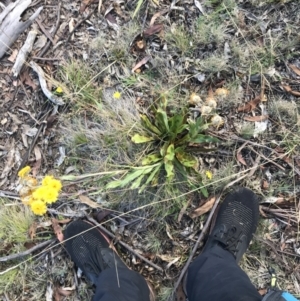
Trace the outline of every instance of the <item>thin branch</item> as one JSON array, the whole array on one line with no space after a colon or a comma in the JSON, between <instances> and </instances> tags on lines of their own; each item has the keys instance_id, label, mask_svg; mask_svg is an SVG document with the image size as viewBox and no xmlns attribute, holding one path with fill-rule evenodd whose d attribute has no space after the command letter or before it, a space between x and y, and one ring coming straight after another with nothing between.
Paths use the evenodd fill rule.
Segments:
<instances>
[{"instance_id":1,"label":"thin branch","mask_svg":"<svg viewBox=\"0 0 300 301\"><path fill-rule=\"evenodd\" d=\"M97 8L96 6L87 16L83 18L76 24L71 32L70 32L68 37L65 43L65 47L67 45L73 34L78 27L85 21L90 18ZM41 54L40 56L42 56Z\"/></svg>"},{"instance_id":2,"label":"thin branch","mask_svg":"<svg viewBox=\"0 0 300 301\"><path fill-rule=\"evenodd\" d=\"M131 252L145 262L150 265L154 268L161 272L163 272L163 269L149 260L145 258L145 257L138 253L132 248L127 244L122 241L118 240L118 243L124 247L129 251ZM116 237L116 236L105 228L95 220L93 218L86 216L87 219L92 223L98 227L106 234L115 239Z\"/></svg>"},{"instance_id":3,"label":"thin branch","mask_svg":"<svg viewBox=\"0 0 300 301\"><path fill-rule=\"evenodd\" d=\"M23 252L22 252L15 254L9 255L4 257L0 257L0 262L4 262L17 259L25 256L29 255L35 251L44 247L50 244L56 240L57 239L51 239L53 240L46 241L39 244Z\"/></svg>"},{"instance_id":4,"label":"thin branch","mask_svg":"<svg viewBox=\"0 0 300 301\"><path fill-rule=\"evenodd\" d=\"M61 2L59 2L57 10L57 20L56 25L52 34L53 40L54 38L56 33L59 28L60 22L61 5ZM43 49L39 54L39 57L44 57L42 56L46 53L52 42L49 40Z\"/></svg>"}]
</instances>

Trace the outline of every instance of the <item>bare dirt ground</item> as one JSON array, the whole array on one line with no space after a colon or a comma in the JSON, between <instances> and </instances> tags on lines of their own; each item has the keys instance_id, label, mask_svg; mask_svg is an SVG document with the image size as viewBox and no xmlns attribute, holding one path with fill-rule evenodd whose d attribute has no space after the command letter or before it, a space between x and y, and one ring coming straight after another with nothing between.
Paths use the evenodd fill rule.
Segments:
<instances>
[{"instance_id":1,"label":"bare dirt ground","mask_svg":"<svg viewBox=\"0 0 300 301\"><path fill-rule=\"evenodd\" d=\"M114 235L113 242L127 264L144 275L157 291L157 300L168 300L193 247L197 244L196 256L207 236L196 242L203 229L210 224L209 212L213 218L215 200L221 199L235 186L246 186L259 196L261 218L258 231L241 264L261 294L265 293L270 284L270 267L276 271L279 287L300 296L299 246L299 189L300 163L299 145L300 49L300 7L297 1L168 0L62 1L33 1L22 15L22 20L28 19L39 7L44 6L38 18L9 48L0 61L0 155L0 296L1 300L90 300L94 290L70 260L63 247L56 239L58 231L74 219L88 217L99 223ZM189 176L176 175L172 181L166 180L167 168L147 183L149 176L114 187L109 184L124 180L159 143L144 147L133 143L134 133L144 134L141 114L145 114L155 123L153 108L159 102L166 103L166 116L185 111L188 121L202 118L208 126L201 132L212 139L199 143L189 143L186 148L198 162ZM32 174L39 179L48 174L62 179L63 189L58 202L48 207L46 215L36 216L20 200L18 171L29 164ZM18 77L13 76L12 68L28 33L32 28L38 32L33 47ZM44 70L48 90L64 104L57 105L46 96L31 61ZM11 3L0 1L0 13ZM179 289L174 296L178 299L183 297ZM213 118L219 118L215 125Z\"/></svg>"}]
</instances>

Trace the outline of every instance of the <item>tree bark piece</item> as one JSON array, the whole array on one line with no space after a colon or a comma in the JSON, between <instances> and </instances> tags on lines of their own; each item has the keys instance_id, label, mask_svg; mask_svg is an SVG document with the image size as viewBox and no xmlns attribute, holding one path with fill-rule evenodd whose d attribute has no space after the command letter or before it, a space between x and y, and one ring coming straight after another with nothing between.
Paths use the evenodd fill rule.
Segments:
<instances>
[{"instance_id":1,"label":"tree bark piece","mask_svg":"<svg viewBox=\"0 0 300 301\"><path fill-rule=\"evenodd\" d=\"M34 42L36 38L37 33L36 26L34 29L29 32L26 40L24 44L20 50L18 54L14 65L12 69L13 76L16 77L18 76L21 69L27 58L29 53L31 52Z\"/></svg>"},{"instance_id":2,"label":"tree bark piece","mask_svg":"<svg viewBox=\"0 0 300 301\"><path fill-rule=\"evenodd\" d=\"M33 70L38 74L40 85L44 94L50 101L56 105L64 105L64 103L61 99L61 98L53 94L47 87L45 76L44 72L40 66L35 63L36 62L31 61L30 64Z\"/></svg>"},{"instance_id":3,"label":"tree bark piece","mask_svg":"<svg viewBox=\"0 0 300 301\"><path fill-rule=\"evenodd\" d=\"M10 47L16 40L20 34L26 30L40 13L43 7L38 8L32 16L28 20L24 21L19 21L22 14L32 2L31 0L18 0L9 4L0 15L0 60L6 52Z\"/></svg>"}]
</instances>

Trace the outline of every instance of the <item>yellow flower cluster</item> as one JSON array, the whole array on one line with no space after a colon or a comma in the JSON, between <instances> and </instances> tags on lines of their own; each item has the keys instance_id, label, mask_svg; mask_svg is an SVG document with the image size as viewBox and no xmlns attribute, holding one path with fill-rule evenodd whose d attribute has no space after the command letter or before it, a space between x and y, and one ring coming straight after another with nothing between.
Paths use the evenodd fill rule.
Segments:
<instances>
[{"instance_id":1,"label":"yellow flower cluster","mask_svg":"<svg viewBox=\"0 0 300 301\"><path fill-rule=\"evenodd\" d=\"M18 172L18 177L19 175L21 181L22 187L20 191L20 196L23 204L30 206L30 207L34 214L39 215L44 215L47 211L47 204L52 204L58 200L59 192L61 191L62 185L60 181L56 179L52 176L47 175L43 179L40 186L38 182L33 176L29 176L31 169L28 165Z\"/></svg>"}]
</instances>

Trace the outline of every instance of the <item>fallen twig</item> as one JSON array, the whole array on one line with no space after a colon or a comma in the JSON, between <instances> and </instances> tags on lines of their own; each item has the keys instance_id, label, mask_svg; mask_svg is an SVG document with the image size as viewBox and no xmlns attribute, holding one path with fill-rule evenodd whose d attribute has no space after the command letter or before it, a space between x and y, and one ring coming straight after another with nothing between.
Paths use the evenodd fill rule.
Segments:
<instances>
[{"instance_id":1,"label":"fallen twig","mask_svg":"<svg viewBox=\"0 0 300 301\"><path fill-rule=\"evenodd\" d=\"M90 18L97 8L96 6L87 16L83 18L79 21L78 22L74 27L72 31L70 32L68 37L65 43L65 45L67 45L73 34L78 27L85 21Z\"/></svg>"},{"instance_id":2,"label":"fallen twig","mask_svg":"<svg viewBox=\"0 0 300 301\"><path fill-rule=\"evenodd\" d=\"M35 251L48 245L55 241L57 239L51 239L53 240L46 241L39 244L23 252L22 252L15 254L9 255L4 257L0 257L0 262L4 262L17 259L25 256L29 255Z\"/></svg>"},{"instance_id":3,"label":"fallen twig","mask_svg":"<svg viewBox=\"0 0 300 301\"><path fill-rule=\"evenodd\" d=\"M38 130L35 136L32 141L30 146L25 154L19 167L18 171L22 169L26 165L32 151L40 134L40 133L43 128L47 123L46 121L43 121L39 126Z\"/></svg>"},{"instance_id":4,"label":"fallen twig","mask_svg":"<svg viewBox=\"0 0 300 301\"><path fill-rule=\"evenodd\" d=\"M61 3L60 1L57 9L57 20L56 25L54 29L52 35L54 40L54 38L56 33L59 28L60 22L60 15L61 7ZM39 54L39 57L42 57L46 52L50 46L51 45L51 41L49 40Z\"/></svg>"},{"instance_id":5,"label":"fallen twig","mask_svg":"<svg viewBox=\"0 0 300 301\"><path fill-rule=\"evenodd\" d=\"M129 251L131 252L145 262L150 265L154 268L161 272L163 272L163 269L146 258L137 252L135 250L125 243L119 240L118 239L118 243L119 243ZM86 216L87 219L91 222L98 227L106 234L113 238L116 238L116 236L105 228L95 220L93 218Z\"/></svg>"},{"instance_id":6,"label":"fallen twig","mask_svg":"<svg viewBox=\"0 0 300 301\"><path fill-rule=\"evenodd\" d=\"M18 76L21 69L27 58L29 53L31 52L34 42L36 38L37 33L38 33L36 28L33 24L34 28L28 34L28 35L24 44L20 50L17 56L16 60L12 69L13 76L16 77Z\"/></svg>"}]
</instances>

